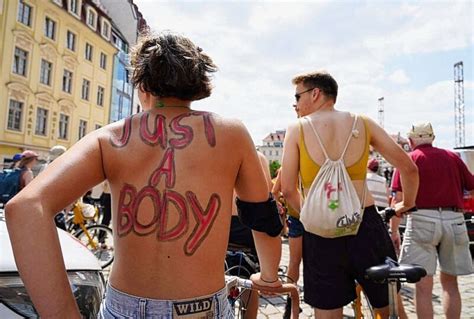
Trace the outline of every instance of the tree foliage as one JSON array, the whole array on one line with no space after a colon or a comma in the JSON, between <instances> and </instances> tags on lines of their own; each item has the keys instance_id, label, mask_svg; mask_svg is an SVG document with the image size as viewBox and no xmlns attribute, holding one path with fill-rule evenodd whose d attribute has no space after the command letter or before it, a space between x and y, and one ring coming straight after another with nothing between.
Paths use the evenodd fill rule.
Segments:
<instances>
[{"instance_id":1,"label":"tree foliage","mask_svg":"<svg viewBox=\"0 0 474 319\"><path fill-rule=\"evenodd\" d=\"M270 161L269 165L270 169L270 172L272 179L276 177L277 173L277 170L281 167L281 163L280 165L279 161Z\"/></svg>"}]
</instances>

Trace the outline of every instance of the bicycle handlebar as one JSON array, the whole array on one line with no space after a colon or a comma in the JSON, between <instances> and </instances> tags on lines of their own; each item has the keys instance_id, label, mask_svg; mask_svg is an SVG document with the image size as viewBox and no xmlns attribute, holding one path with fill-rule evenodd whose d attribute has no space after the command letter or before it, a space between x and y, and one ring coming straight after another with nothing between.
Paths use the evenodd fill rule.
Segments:
<instances>
[{"instance_id":1,"label":"bicycle handlebar","mask_svg":"<svg viewBox=\"0 0 474 319\"><path fill-rule=\"evenodd\" d=\"M299 318L299 296L298 287L294 284L289 283L285 283L279 287L275 287L261 286L254 284L251 280L245 279L235 276L230 276L226 275L225 278L227 289L229 290L233 288L242 288L272 293L283 294L288 294L292 300L292 307L291 311L292 315L291 318Z\"/></svg>"},{"instance_id":2,"label":"bicycle handlebar","mask_svg":"<svg viewBox=\"0 0 474 319\"><path fill-rule=\"evenodd\" d=\"M388 223L392 217L396 215L395 208L391 207L388 207L383 210L384 211L379 212L380 216L381 216L385 223ZM413 212L417 211L417 207L415 206L405 211L408 212Z\"/></svg>"}]
</instances>

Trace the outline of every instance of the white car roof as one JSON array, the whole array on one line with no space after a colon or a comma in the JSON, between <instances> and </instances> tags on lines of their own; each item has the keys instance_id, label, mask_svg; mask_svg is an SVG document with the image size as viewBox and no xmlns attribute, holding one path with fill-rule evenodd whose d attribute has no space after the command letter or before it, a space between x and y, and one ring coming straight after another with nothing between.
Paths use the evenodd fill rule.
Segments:
<instances>
[{"instance_id":1,"label":"white car roof","mask_svg":"<svg viewBox=\"0 0 474 319\"><path fill-rule=\"evenodd\" d=\"M62 250L64 260L67 270L101 270L99 262L95 256L84 246L70 234L58 228L58 234ZM17 272L17 268L14 259L11 244L4 217L0 215L0 272Z\"/></svg>"}]
</instances>

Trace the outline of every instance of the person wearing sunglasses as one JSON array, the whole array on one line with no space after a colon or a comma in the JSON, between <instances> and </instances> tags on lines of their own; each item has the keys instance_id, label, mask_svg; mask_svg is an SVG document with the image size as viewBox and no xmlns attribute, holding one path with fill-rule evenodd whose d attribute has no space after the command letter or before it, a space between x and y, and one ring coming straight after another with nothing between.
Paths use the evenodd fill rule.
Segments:
<instances>
[{"instance_id":1,"label":"person wearing sunglasses","mask_svg":"<svg viewBox=\"0 0 474 319\"><path fill-rule=\"evenodd\" d=\"M387 255L396 258L394 249L388 233L374 205L374 200L368 191L365 195L366 171L370 145L401 172L404 191L404 199L396 206L397 215L403 213L414 206L418 185L417 168L406 154L378 124L370 118L339 110L335 108L338 92L338 83L327 71L316 71L295 76L292 81L295 86L295 108L301 117L297 122L289 125L285 138L281 174L282 192L289 205L298 211L301 211L301 196L305 197L324 162L328 159L334 161L341 158L359 198L364 207L362 221L357 234L334 238L325 238L309 232L305 229L303 233L303 253L304 301L315 309L315 318L343 318L342 307L356 298L355 280L361 284L372 305L383 318L388 316L388 292L387 285L369 283L364 277L365 269L383 263ZM297 189L301 178L301 189Z\"/></svg>"}]
</instances>

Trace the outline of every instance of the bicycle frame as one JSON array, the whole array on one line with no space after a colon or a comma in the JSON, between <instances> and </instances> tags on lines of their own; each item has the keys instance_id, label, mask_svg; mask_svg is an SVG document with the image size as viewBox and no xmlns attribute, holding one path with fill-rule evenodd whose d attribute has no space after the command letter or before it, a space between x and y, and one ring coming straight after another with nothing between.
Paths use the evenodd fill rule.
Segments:
<instances>
[{"instance_id":1,"label":"bicycle frame","mask_svg":"<svg viewBox=\"0 0 474 319\"><path fill-rule=\"evenodd\" d=\"M299 317L299 295L298 287L294 284L286 283L279 287L274 287L260 286L255 284L250 280L243 279L236 276L226 276L226 286L230 296L232 290L238 288L250 289L256 291L264 293L277 294L288 294L291 299L298 302L293 302L292 305L291 318L295 319Z\"/></svg>"},{"instance_id":2,"label":"bicycle frame","mask_svg":"<svg viewBox=\"0 0 474 319\"><path fill-rule=\"evenodd\" d=\"M389 279L388 282L388 289L389 309L389 319L394 319L399 318L398 312L397 293L398 295L397 286L398 280L394 279Z\"/></svg>"}]
</instances>

